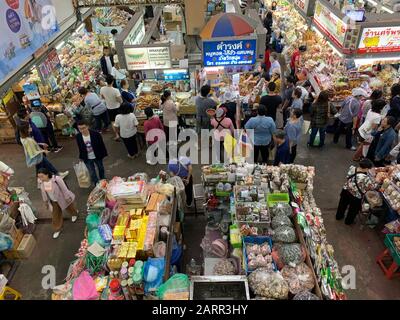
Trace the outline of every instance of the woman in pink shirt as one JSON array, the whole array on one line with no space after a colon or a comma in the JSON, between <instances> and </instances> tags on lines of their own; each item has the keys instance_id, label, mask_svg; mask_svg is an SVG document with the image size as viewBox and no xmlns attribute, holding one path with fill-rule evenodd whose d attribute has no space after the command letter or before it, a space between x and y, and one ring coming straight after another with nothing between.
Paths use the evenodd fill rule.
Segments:
<instances>
[{"instance_id":1,"label":"woman in pink shirt","mask_svg":"<svg viewBox=\"0 0 400 320\"><path fill-rule=\"evenodd\" d=\"M215 118L211 119L211 124L213 127L215 131L214 132L214 137L216 141L219 141L220 147L220 154L219 159L222 164L224 158L224 156L223 158L224 152L224 138L226 134L231 134L233 137L234 133L234 126L232 121L230 118L226 117L226 113L227 111L224 107L220 107L216 112Z\"/></svg>"},{"instance_id":2,"label":"woman in pink shirt","mask_svg":"<svg viewBox=\"0 0 400 320\"><path fill-rule=\"evenodd\" d=\"M167 143L168 143L170 139L170 135L169 134L170 128L176 132L176 130L178 126L178 108L177 106L172 99L171 93L169 90L165 90L162 96L161 97L161 105L160 107L162 111L163 109L163 124ZM176 136L176 140L178 138L177 134Z\"/></svg>"},{"instance_id":3,"label":"woman in pink shirt","mask_svg":"<svg viewBox=\"0 0 400 320\"><path fill-rule=\"evenodd\" d=\"M47 208L52 210L52 223L54 231L53 237L54 239L58 238L62 230L63 224L63 215L62 213L65 209L72 217L72 222L76 222L78 216L78 212L75 205L75 196L68 188L61 177L55 176L46 168L42 168L38 170L38 175L37 175L41 182L41 191L43 200Z\"/></svg>"},{"instance_id":4,"label":"woman in pink shirt","mask_svg":"<svg viewBox=\"0 0 400 320\"><path fill-rule=\"evenodd\" d=\"M153 138L149 136L148 135L148 134L151 130L156 129L163 131L164 131L164 127L161 121L158 116L154 115L153 109L149 107L145 108L145 113L148 119L144 122L144 126L145 138L149 146L157 142L161 137L158 134L157 136Z\"/></svg>"}]
</instances>

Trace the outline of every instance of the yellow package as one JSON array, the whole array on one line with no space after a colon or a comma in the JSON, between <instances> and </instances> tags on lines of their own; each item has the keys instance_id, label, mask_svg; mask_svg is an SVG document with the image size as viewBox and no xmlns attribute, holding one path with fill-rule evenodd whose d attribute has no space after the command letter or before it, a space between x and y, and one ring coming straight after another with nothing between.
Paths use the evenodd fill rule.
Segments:
<instances>
[{"instance_id":1,"label":"yellow package","mask_svg":"<svg viewBox=\"0 0 400 320\"><path fill-rule=\"evenodd\" d=\"M116 226L113 231L113 239L117 241L124 241L125 237L125 231L126 227L124 226Z\"/></svg>"},{"instance_id":2,"label":"yellow package","mask_svg":"<svg viewBox=\"0 0 400 320\"><path fill-rule=\"evenodd\" d=\"M148 220L148 216L146 216L142 218L142 222L139 234L138 239L137 251L143 251L146 234Z\"/></svg>"},{"instance_id":3,"label":"yellow package","mask_svg":"<svg viewBox=\"0 0 400 320\"><path fill-rule=\"evenodd\" d=\"M127 256L128 259L135 258L136 258L137 246L137 242L130 242L129 245Z\"/></svg>"},{"instance_id":4,"label":"yellow package","mask_svg":"<svg viewBox=\"0 0 400 320\"><path fill-rule=\"evenodd\" d=\"M116 225L118 226L122 226L126 227L128 225L129 221L129 214L126 212L119 214L118 219Z\"/></svg>"}]
</instances>

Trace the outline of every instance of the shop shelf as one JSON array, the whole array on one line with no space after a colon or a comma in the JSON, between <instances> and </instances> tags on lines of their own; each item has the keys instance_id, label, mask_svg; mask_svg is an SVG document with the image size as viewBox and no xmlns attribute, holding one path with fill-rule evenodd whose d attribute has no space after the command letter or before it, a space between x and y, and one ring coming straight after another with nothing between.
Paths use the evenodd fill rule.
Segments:
<instances>
[{"instance_id":1,"label":"shop shelf","mask_svg":"<svg viewBox=\"0 0 400 320\"><path fill-rule=\"evenodd\" d=\"M289 194L287 193L272 193L274 194L269 194L267 195L267 199L268 207L273 207L275 204L280 203L289 203L290 199Z\"/></svg>"},{"instance_id":2,"label":"shop shelf","mask_svg":"<svg viewBox=\"0 0 400 320\"><path fill-rule=\"evenodd\" d=\"M393 259L396 263L396 264L400 266L400 253L398 249L396 247L394 243L394 237L400 237L400 234L387 234L385 237L385 238L384 242L386 246L390 251Z\"/></svg>"}]
</instances>

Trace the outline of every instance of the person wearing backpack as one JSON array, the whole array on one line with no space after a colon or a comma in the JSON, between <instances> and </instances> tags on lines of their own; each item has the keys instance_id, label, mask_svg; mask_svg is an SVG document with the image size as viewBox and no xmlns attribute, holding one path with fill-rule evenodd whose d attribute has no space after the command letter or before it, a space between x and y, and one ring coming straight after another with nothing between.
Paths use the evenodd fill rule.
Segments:
<instances>
[{"instance_id":1,"label":"person wearing backpack","mask_svg":"<svg viewBox=\"0 0 400 320\"><path fill-rule=\"evenodd\" d=\"M101 100L97 94L89 91L86 87L80 87L79 90L79 94L83 97L85 106L91 111L95 120L95 130L99 132L102 130L107 131L111 123L108 113L107 108L103 100ZM82 118L78 119L85 122L89 124L88 119Z\"/></svg>"},{"instance_id":2,"label":"person wearing backpack","mask_svg":"<svg viewBox=\"0 0 400 320\"><path fill-rule=\"evenodd\" d=\"M31 167L35 166L37 174L39 169L43 168L47 169L55 175L60 175L64 179L69 173L69 171L61 172L58 171L47 158L46 156L49 152L45 143L39 143L30 137L29 130L29 125L25 124L18 128L20 135L20 140L24 150L27 167Z\"/></svg>"},{"instance_id":3,"label":"person wearing backpack","mask_svg":"<svg viewBox=\"0 0 400 320\"><path fill-rule=\"evenodd\" d=\"M220 148L220 155L219 159L222 164L224 160L224 139L225 135L229 132L233 137L234 133L234 126L232 120L226 116L227 111L225 107L219 107L221 108L217 109L215 117L211 120L211 124L213 127L215 131L214 132L214 137L217 142L219 142Z\"/></svg>"},{"instance_id":4,"label":"person wearing backpack","mask_svg":"<svg viewBox=\"0 0 400 320\"><path fill-rule=\"evenodd\" d=\"M266 108L264 105L260 105L257 111L258 115L252 118L246 123L245 128L247 130L254 130L254 162L258 164L258 159L261 152L262 162L263 164L267 164L269 157L269 147L271 143L273 135L276 131L276 126L274 120L270 117L266 117Z\"/></svg>"},{"instance_id":5,"label":"person wearing backpack","mask_svg":"<svg viewBox=\"0 0 400 320\"><path fill-rule=\"evenodd\" d=\"M168 171L171 176L177 176L181 178L185 186L186 202L187 207L191 207L193 203L193 173L192 175L193 170L192 163L190 159L186 157L179 157L179 159L171 159L168 164Z\"/></svg>"},{"instance_id":6,"label":"person wearing backpack","mask_svg":"<svg viewBox=\"0 0 400 320\"><path fill-rule=\"evenodd\" d=\"M38 172L37 176L41 183L41 188L42 198L47 208L52 211L52 225L54 230L53 239L57 239L62 231L63 223L63 218L62 211L65 210L71 214L71 219L74 224L78 218L78 211L75 205L75 195L70 191L61 177L55 175L46 168L41 168Z\"/></svg>"},{"instance_id":7,"label":"person wearing backpack","mask_svg":"<svg viewBox=\"0 0 400 320\"><path fill-rule=\"evenodd\" d=\"M49 115L49 111L43 106L38 107L36 106L31 108L30 119L33 124L39 129L46 143L49 147L49 151L57 153L63 149L63 147L58 145L55 135L52 123L51 123Z\"/></svg>"},{"instance_id":8,"label":"person wearing backpack","mask_svg":"<svg viewBox=\"0 0 400 320\"><path fill-rule=\"evenodd\" d=\"M359 164L359 167L351 166L347 175L347 180L341 192L336 216L336 220L341 220L345 218L345 224L349 226L353 224L357 215L361 210L362 206L362 200L367 192L376 188L372 179L369 175L369 170L373 168L373 163L368 159L362 159Z\"/></svg>"},{"instance_id":9,"label":"person wearing backpack","mask_svg":"<svg viewBox=\"0 0 400 320\"><path fill-rule=\"evenodd\" d=\"M132 113L133 112L135 111L136 101L136 95L130 90L129 86L129 82L125 79L120 81L122 82L120 83L121 87L121 96L123 100L123 102L128 103L129 103L132 109Z\"/></svg>"},{"instance_id":10,"label":"person wearing backpack","mask_svg":"<svg viewBox=\"0 0 400 320\"><path fill-rule=\"evenodd\" d=\"M355 88L357 89L353 89L352 96L345 99L337 116L339 123L334 135L333 144L338 144L340 136L343 130L345 130L346 138L346 147L347 149L355 151L357 148L353 146L353 142L352 141L353 135L356 131L356 125L358 120L358 116L361 106L361 100L364 98L368 98L368 95L366 91L360 88Z\"/></svg>"}]
</instances>

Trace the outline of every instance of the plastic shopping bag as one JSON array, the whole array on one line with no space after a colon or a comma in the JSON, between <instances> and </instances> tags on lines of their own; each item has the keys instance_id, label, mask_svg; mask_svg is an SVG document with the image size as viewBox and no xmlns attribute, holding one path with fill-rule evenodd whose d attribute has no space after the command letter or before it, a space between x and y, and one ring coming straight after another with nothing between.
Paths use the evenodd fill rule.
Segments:
<instances>
[{"instance_id":1,"label":"plastic shopping bag","mask_svg":"<svg viewBox=\"0 0 400 320\"><path fill-rule=\"evenodd\" d=\"M80 188L89 188L91 185L91 181L89 172L85 164L82 161L77 164L74 165L74 168Z\"/></svg>"},{"instance_id":2,"label":"plastic shopping bag","mask_svg":"<svg viewBox=\"0 0 400 320\"><path fill-rule=\"evenodd\" d=\"M83 271L80 275L75 281L73 285L73 299L76 300L98 300L99 297L94 280L93 279L87 271Z\"/></svg>"},{"instance_id":3,"label":"plastic shopping bag","mask_svg":"<svg viewBox=\"0 0 400 320\"><path fill-rule=\"evenodd\" d=\"M0 231L0 252L3 251L10 250L13 246L13 240L8 234L2 233Z\"/></svg>"}]
</instances>

